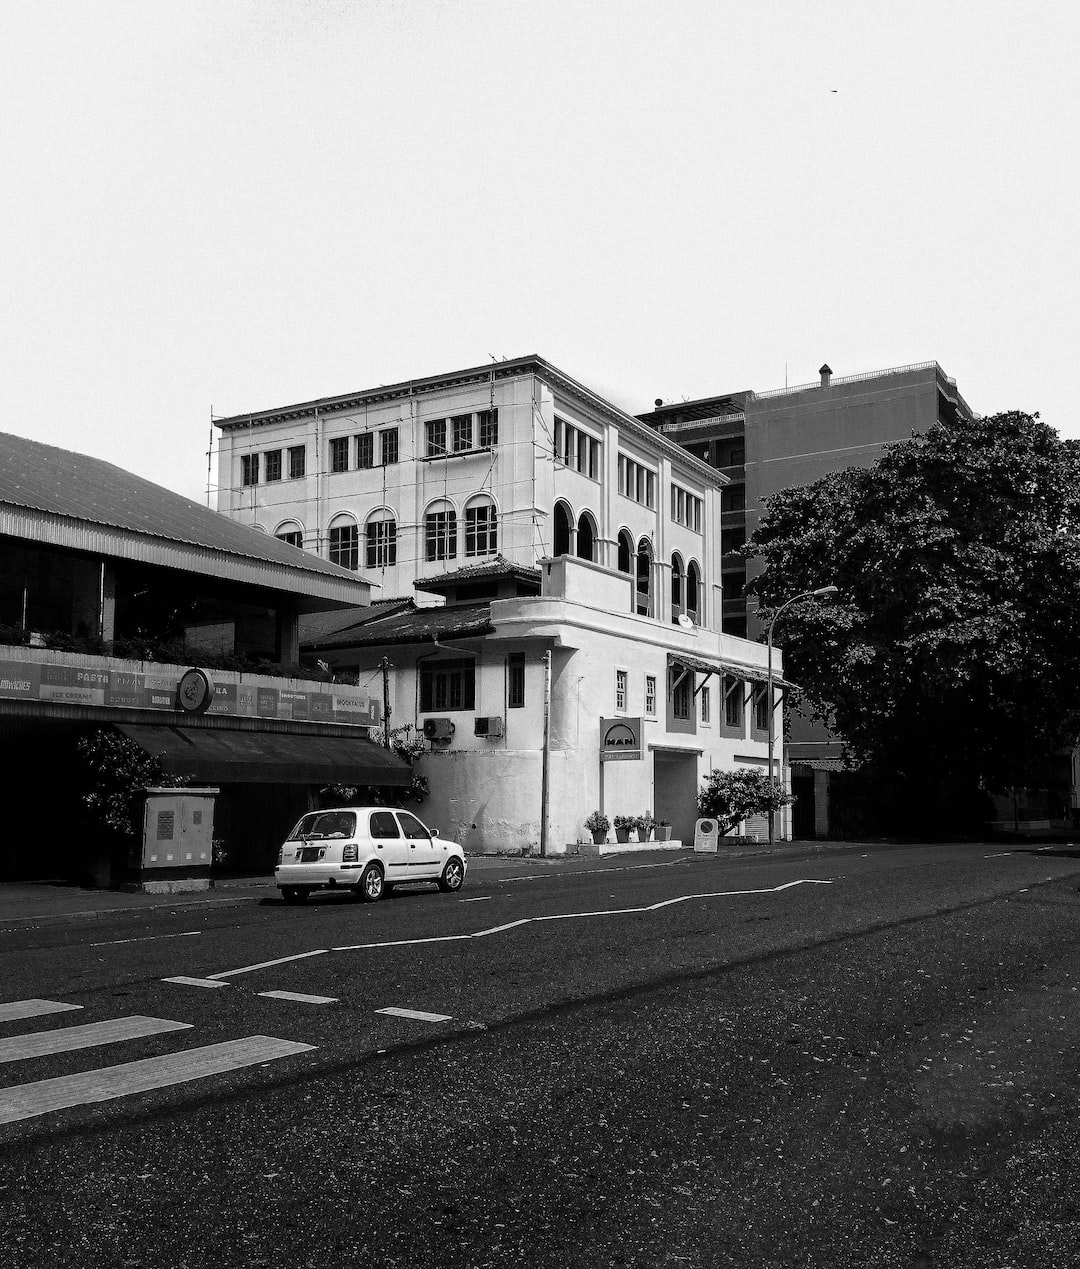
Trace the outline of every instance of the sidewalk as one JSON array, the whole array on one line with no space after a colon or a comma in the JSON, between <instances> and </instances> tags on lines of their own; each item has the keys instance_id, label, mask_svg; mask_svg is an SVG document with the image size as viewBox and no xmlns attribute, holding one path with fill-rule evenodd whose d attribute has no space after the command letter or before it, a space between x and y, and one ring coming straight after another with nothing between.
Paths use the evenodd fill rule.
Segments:
<instances>
[{"instance_id":1,"label":"sidewalk","mask_svg":"<svg viewBox=\"0 0 1080 1269\"><path fill-rule=\"evenodd\" d=\"M69 916L93 916L133 910L188 907L246 899L254 901L278 897L271 872L258 875L215 875L209 889L166 894L87 887L58 881L0 882L0 925ZM544 857L534 856L468 855L468 879L508 880L557 871L569 873L692 860L711 863L842 847L857 847L857 843L814 842L798 841L763 845L741 845L712 854L696 854L692 848L641 850L625 853L560 854Z\"/></svg>"}]
</instances>

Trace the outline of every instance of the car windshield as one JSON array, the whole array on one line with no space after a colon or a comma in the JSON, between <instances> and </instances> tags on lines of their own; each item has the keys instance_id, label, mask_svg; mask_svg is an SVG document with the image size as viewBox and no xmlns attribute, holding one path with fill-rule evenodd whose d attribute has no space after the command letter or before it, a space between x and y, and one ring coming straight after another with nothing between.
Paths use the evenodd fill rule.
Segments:
<instances>
[{"instance_id":1,"label":"car windshield","mask_svg":"<svg viewBox=\"0 0 1080 1269\"><path fill-rule=\"evenodd\" d=\"M314 812L303 817L290 836L295 839L300 838L306 840L322 840L332 838L349 838L355 836L355 813L350 811L333 811L331 812Z\"/></svg>"}]
</instances>

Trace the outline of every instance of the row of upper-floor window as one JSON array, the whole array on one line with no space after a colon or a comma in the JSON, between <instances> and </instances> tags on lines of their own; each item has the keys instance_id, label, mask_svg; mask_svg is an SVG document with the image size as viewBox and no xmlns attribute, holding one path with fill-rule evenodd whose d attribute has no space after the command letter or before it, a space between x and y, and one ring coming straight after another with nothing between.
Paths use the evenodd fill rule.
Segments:
<instances>
[{"instance_id":1,"label":"row of upper-floor window","mask_svg":"<svg viewBox=\"0 0 1080 1269\"><path fill-rule=\"evenodd\" d=\"M498 513L494 503L484 496L465 505L463 520L463 532L459 534L459 520L456 510L447 503L433 504L424 514L422 522L424 558L428 563L456 559L461 544L465 558L477 558L496 554L498 550ZM380 509L370 514L362 526L351 516L343 514L334 517L328 527L328 556L331 562L355 571L360 567L360 552L363 545L365 567L369 569L392 567L398 563L399 527L394 512ZM286 527L275 536L302 547L302 531Z\"/></svg>"},{"instance_id":2,"label":"row of upper-floor window","mask_svg":"<svg viewBox=\"0 0 1080 1269\"><path fill-rule=\"evenodd\" d=\"M425 421L427 457L493 447L498 441L498 409ZM400 461L399 429L395 427L348 436L330 438L328 470L332 474L396 464ZM303 445L240 454L240 483L245 487L281 481L287 473L290 480L307 476L307 450ZM601 441L557 416L555 432L555 456L566 466L599 480ZM656 472L621 453L618 460L618 489L622 495L649 508L655 508ZM670 483L670 519L696 532L702 532L703 499L674 482Z\"/></svg>"},{"instance_id":3,"label":"row of upper-floor window","mask_svg":"<svg viewBox=\"0 0 1080 1269\"><path fill-rule=\"evenodd\" d=\"M768 732L768 689L766 684L747 685L742 679L724 674L720 679L722 722L725 729L742 733L748 711L756 732ZM695 675L673 667L669 671L668 691L671 698L671 716L678 721L690 721L695 695L698 699L700 720L703 725L711 724L712 712L709 686L705 684L695 687ZM623 668L615 668L614 703L616 713L627 714L631 711L630 690L630 672ZM657 676L647 673L643 678L642 711L644 717L657 717Z\"/></svg>"}]
</instances>

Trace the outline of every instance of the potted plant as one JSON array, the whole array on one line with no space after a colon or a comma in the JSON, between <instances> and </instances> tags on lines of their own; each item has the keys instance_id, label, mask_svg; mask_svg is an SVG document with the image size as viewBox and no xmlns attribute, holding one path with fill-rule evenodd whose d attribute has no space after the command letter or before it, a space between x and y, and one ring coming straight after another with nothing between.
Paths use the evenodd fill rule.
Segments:
<instances>
[{"instance_id":1,"label":"potted plant","mask_svg":"<svg viewBox=\"0 0 1080 1269\"><path fill-rule=\"evenodd\" d=\"M597 809L589 815L584 823L586 827L591 833L594 846L604 844L610 824L609 818Z\"/></svg>"},{"instance_id":2,"label":"potted plant","mask_svg":"<svg viewBox=\"0 0 1080 1269\"><path fill-rule=\"evenodd\" d=\"M647 811L636 818L635 824L637 831L638 840L641 842L646 842L650 840L655 823L651 813Z\"/></svg>"},{"instance_id":3,"label":"potted plant","mask_svg":"<svg viewBox=\"0 0 1080 1269\"><path fill-rule=\"evenodd\" d=\"M667 841L671 839L671 823L663 819L656 822L655 831L656 840L663 841Z\"/></svg>"},{"instance_id":4,"label":"potted plant","mask_svg":"<svg viewBox=\"0 0 1080 1269\"><path fill-rule=\"evenodd\" d=\"M616 815L614 818L614 825L616 833L616 838L618 842L625 843L629 841L629 832L636 827L636 817L632 816Z\"/></svg>"}]
</instances>

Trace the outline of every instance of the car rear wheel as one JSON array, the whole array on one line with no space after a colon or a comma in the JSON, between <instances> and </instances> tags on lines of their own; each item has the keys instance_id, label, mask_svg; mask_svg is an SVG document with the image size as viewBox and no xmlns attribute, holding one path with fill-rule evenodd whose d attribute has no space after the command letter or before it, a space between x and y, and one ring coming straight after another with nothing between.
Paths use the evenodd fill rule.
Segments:
<instances>
[{"instance_id":1,"label":"car rear wheel","mask_svg":"<svg viewBox=\"0 0 1080 1269\"><path fill-rule=\"evenodd\" d=\"M359 896L364 902L375 902L382 898L384 893L384 879L382 871L377 864L369 864L362 874L358 889Z\"/></svg>"},{"instance_id":2,"label":"car rear wheel","mask_svg":"<svg viewBox=\"0 0 1080 1269\"><path fill-rule=\"evenodd\" d=\"M297 904L305 902L308 898L310 893L310 889L305 887L286 886L281 888L281 892L284 902L291 904Z\"/></svg>"},{"instance_id":3,"label":"car rear wheel","mask_svg":"<svg viewBox=\"0 0 1080 1269\"><path fill-rule=\"evenodd\" d=\"M464 879L464 867L460 859L451 858L447 863L438 882L439 889L445 892L455 892L462 887Z\"/></svg>"}]
</instances>

